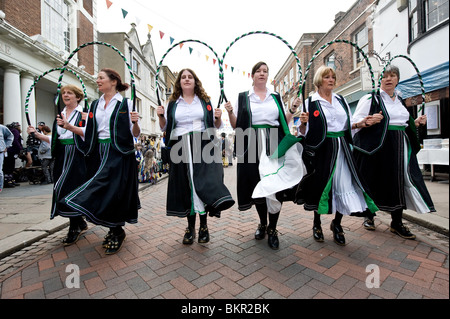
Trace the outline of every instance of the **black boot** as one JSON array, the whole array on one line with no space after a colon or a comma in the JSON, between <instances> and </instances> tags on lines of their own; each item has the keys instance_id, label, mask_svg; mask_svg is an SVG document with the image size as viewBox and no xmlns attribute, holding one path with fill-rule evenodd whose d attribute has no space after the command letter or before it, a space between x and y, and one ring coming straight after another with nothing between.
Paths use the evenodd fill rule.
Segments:
<instances>
[{"instance_id":1,"label":"black boot","mask_svg":"<svg viewBox=\"0 0 450 319\"><path fill-rule=\"evenodd\" d=\"M209 233L207 225L207 214L201 214L203 215L199 215L200 222L200 226L199 233L198 243L206 243L210 241Z\"/></svg>"},{"instance_id":2,"label":"black boot","mask_svg":"<svg viewBox=\"0 0 450 319\"><path fill-rule=\"evenodd\" d=\"M195 237L195 228L196 218L196 214L189 214L187 217L188 222L188 226L185 231L185 235L184 235L182 243L186 245L188 245L192 244Z\"/></svg>"},{"instance_id":3,"label":"black boot","mask_svg":"<svg viewBox=\"0 0 450 319\"><path fill-rule=\"evenodd\" d=\"M277 250L279 247L278 231L275 229L269 228L268 226L267 230L268 238L268 243L269 247L275 250Z\"/></svg>"},{"instance_id":4,"label":"black boot","mask_svg":"<svg viewBox=\"0 0 450 319\"><path fill-rule=\"evenodd\" d=\"M320 216L317 211L314 211L313 233L313 239L319 242L323 242L324 240L323 232L321 226L321 220Z\"/></svg>"},{"instance_id":5,"label":"black boot","mask_svg":"<svg viewBox=\"0 0 450 319\"><path fill-rule=\"evenodd\" d=\"M208 243L210 239L209 234L209 233L207 225L200 225L199 234L198 243Z\"/></svg>"},{"instance_id":6,"label":"black boot","mask_svg":"<svg viewBox=\"0 0 450 319\"><path fill-rule=\"evenodd\" d=\"M257 240L261 240L265 238L266 231L267 227L267 225L265 225L259 224L257 229L255 233L255 239Z\"/></svg>"},{"instance_id":7,"label":"black boot","mask_svg":"<svg viewBox=\"0 0 450 319\"><path fill-rule=\"evenodd\" d=\"M195 237L195 229L191 227L187 227L185 233L184 237L183 238L183 244L188 245L192 244Z\"/></svg>"},{"instance_id":8,"label":"black boot","mask_svg":"<svg viewBox=\"0 0 450 319\"><path fill-rule=\"evenodd\" d=\"M110 236L107 243L105 253L107 255L109 255L117 253L121 248L124 241L126 237L126 232L119 226L109 230L111 234Z\"/></svg>"},{"instance_id":9,"label":"black boot","mask_svg":"<svg viewBox=\"0 0 450 319\"><path fill-rule=\"evenodd\" d=\"M322 242L324 241L324 237L322 229L320 223L319 225L315 225L314 223L313 230L313 238L318 242Z\"/></svg>"},{"instance_id":10,"label":"black boot","mask_svg":"<svg viewBox=\"0 0 450 319\"><path fill-rule=\"evenodd\" d=\"M346 244L343 230L340 224L335 223L335 220L333 220L330 225L330 229L332 230L333 234L334 241L339 245L343 246Z\"/></svg>"},{"instance_id":11,"label":"black boot","mask_svg":"<svg viewBox=\"0 0 450 319\"><path fill-rule=\"evenodd\" d=\"M403 238L413 240L417 237L416 236L410 232L409 228L401 223L402 222L398 223L391 222L390 229L391 232Z\"/></svg>"},{"instance_id":12,"label":"black boot","mask_svg":"<svg viewBox=\"0 0 450 319\"><path fill-rule=\"evenodd\" d=\"M87 224L81 216L79 217L74 217L70 218L70 223L69 230L67 235L63 240L63 244L64 246L68 246L73 244L77 242L81 234L88 229L88 225Z\"/></svg>"}]
</instances>

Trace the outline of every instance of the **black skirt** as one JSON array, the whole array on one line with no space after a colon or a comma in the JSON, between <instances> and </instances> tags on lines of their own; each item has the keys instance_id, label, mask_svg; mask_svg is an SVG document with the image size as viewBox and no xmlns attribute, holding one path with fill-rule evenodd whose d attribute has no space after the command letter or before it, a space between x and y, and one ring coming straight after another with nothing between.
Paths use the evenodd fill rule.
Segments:
<instances>
[{"instance_id":1,"label":"black skirt","mask_svg":"<svg viewBox=\"0 0 450 319\"><path fill-rule=\"evenodd\" d=\"M347 207L350 211L339 213L357 216L365 216L366 212L375 213L378 209L373 200L372 195L357 170L355 164L355 160L349 144L346 140L344 136L339 137L326 137L321 145L314 149L307 146L303 154L303 159L307 169L307 173L298 186L295 197L295 203L304 205L304 209L308 211L318 211L319 214L333 214L333 192L337 191L333 188L333 179L337 178L335 172L337 160L340 151L345 158L351 178L355 181L354 187L355 193L358 188L367 206L366 211L352 211L351 206ZM354 210L357 205L352 205Z\"/></svg>"},{"instance_id":2,"label":"black skirt","mask_svg":"<svg viewBox=\"0 0 450 319\"><path fill-rule=\"evenodd\" d=\"M53 219L56 215L65 216L64 212L72 211L66 206L59 203L60 199L64 198L68 194L81 185L87 180L87 173L86 166L83 154L76 148L75 144L65 145L58 142L55 145L56 149L54 153L56 154L54 167L53 171L54 181L52 201L51 214L50 218ZM72 212L77 216L79 214Z\"/></svg>"},{"instance_id":3,"label":"black skirt","mask_svg":"<svg viewBox=\"0 0 450 319\"><path fill-rule=\"evenodd\" d=\"M205 213L209 213L210 216L220 217L222 211L232 207L235 203L228 189L224 184L224 173L221 158L221 149L216 145L212 144L211 140L200 139L201 133L185 134L178 138L178 142L170 148L170 161L166 212L167 216L185 217L195 213L193 199L193 186L198 197L204 204L205 208ZM189 153L185 147L190 147L194 158L188 156ZM188 163L192 159L192 173Z\"/></svg>"},{"instance_id":4,"label":"black skirt","mask_svg":"<svg viewBox=\"0 0 450 319\"><path fill-rule=\"evenodd\" d=\"M421 172L418 164L416 154L411 149L407 136L404 131L396 130L388 130L382 147L371 156L355 150L355 156L356 164L361 175L364 179L377 206L383 211L392 212L399 209L407 209L407 203L405 195L405 179L407 176L420 195L422 199L428 207L430 212L436 212L430 195L427 189ZM409 156L408 166L404 165L405 151ZM405 145L405 138L408 143Z\"/></svg>"},{"instance_id":5,"label":"black skirt","mask_svg":"<svg viewBox=\"0 0 450 319\"><path fill-rule=\"evenodd\" d=\"M279 134L273 134L274 132L278 133L278 128L271 127L267 128L253 128L252 126L248 140L245 140L243 149L236 148L237 166L237 191L238 209L241 211L249 210L254 204L266 204L266 198L253 198L252 195L255 188L261 179L259 168L261 150L263 149L262 144L263 142L268 156L270 156L276 149L283 137ZM276 198L281 202L293 200L294 191L296 187L291 188L293 189L284 190L277 193ZM261 138L261 132L263 129L265 132L265 139ZM237 134L235 144L239 143Z\"/></svg>"},{"instance_id":6,"label":"black skirt","mask_svg":"<svg viewBox=\"0 0 450 319\"><path fill-rule=\"evenodd\" d=\"M138 178L137 165L134 153L125 155L116 150L111 143L100 143L98 147L99 165L93 177L72 192L60 201L79 215L85 216L87 220L97 225L108 227L122 226L126 223L137 223L138 215L138 209L140 209L140 203L138 193ZM92 159L89 163L95 163L96 161ZM65 214L70 217L75 214Z\"/></svg>"}]
</instances>

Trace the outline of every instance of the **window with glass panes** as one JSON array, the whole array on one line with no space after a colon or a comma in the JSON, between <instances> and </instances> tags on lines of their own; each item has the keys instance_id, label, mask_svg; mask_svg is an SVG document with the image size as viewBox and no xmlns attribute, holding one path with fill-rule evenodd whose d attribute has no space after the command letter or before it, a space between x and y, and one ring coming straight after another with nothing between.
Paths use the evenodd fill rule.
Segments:
<instances>
[{"instance_id":1,"label":"window with glass panes","mask_svg":"<svg viewBox=\"0 0 450 319\"><path fill-rule=\"evenodd\" d=\"M368 28L365 26L362 28L354 34L354 42L363 52L367 54L368 50ZM364 58L362 54L358 49L354 48L354 53L356 68L362 66L364 62Z\"/></svg>"},{"instance_id":2,"label":"window with glass panes","mask_svg":"<svg viewBox=\"0 0 450 319\"><path fill-rule=\"evenodd\" d=\"M426 29L428 30L449 19L449 0L429 0L425 2L425 6L426 24Z\"/></svg>"},{"instance_id":3,"label":"window with glass panes","mask_svg":"<svg viewBox=\"0 0 450 319\"><path fill-rule=\"evenodd\" d=\"M424 34L435 29L440 26L449 22L449 0L409 0L408 4L409 24L409 42L412 42Z\"/></svg>"},{"instance_id":4,"label":"window with glass panes","mask_svg":"<svg viewBox=\"0 0 450 319\"><path fill-rule=\"evenodd\" d=\"M42 3L43 14L42 21L43 36L54 46L58 49L62 51L70 52L70 35L69 12L69 6L66 1L62 0L44 0Z\"/></svg>"}]
</instances>

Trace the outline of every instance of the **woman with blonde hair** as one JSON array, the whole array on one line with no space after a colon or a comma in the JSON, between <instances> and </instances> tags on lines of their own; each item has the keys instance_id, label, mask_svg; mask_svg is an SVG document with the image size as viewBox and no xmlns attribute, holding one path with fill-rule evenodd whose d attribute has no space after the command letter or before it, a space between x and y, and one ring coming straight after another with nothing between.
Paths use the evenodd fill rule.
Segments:
<instances>
[{"instance_id":1,"label":"woman with blonde hair","mask_svg":"<svg viewBox=\"0 0 450 319\"><path fill-rule=\"evenodd\" d=\"M235 204L229 191L223 182L224 175L221 158L220 142L216 138L215 129L222 127L222 111L218 108L213 108L209 97L204 90L201 82L192 69L184 69L179 72L175 82L174 91L170 98L167 109L160 105L157 109L161 130L165 132L167 140L166 144L170 149L170 159L168 189L166 212L168 216L187 217L188 223L183 240L183 244L192 244L195 237L195 227L196 215L199 215L200 223L198 243L207 243L210 239L207 223L207 213L211 216L220 217L221 212Z\"/></svg>"},{"instance_id":2,"label":"woman with blonde hair","mask_svg":"<svg viewBox=\"0 0 450 319\"><path fill-rule=\"evenodd\" d=\"M70 245L75 243L83 232L87 230L88 226L83 217L77 214L72 210L62 205L59 201L76 188L84 183L87 179L87 170L84 156L81 150L81 145L76 142L75 136L76 132L81 133L83 129L77 125L85 115L82 107L79 103L84 97L83 91L78 87L74 85L66 85L61 88L61 98L65 106L60 115L67 119L66 123L74 128L71 131L56 124L61 119L59 114L53 125L52 135L48 135L38 132L32 125L27 128L27 134L34 133L35 137L41 140L42 144L47 143L51 145L51 153L54 158L53 173L53 180L54 184L50 220L59 215L70 219L68 234L63 240L63 245Z\"/></svg>"},{"instance_id":3,"label":"woman with blonde hair","mask_svg":"<svg viewBox=\"0 0 450 319\"><path fill-rule=\"evenodd\" d=\"M332 92L336 84L336 73L331 67L321 66L315 73L313 81L317 91L306 100L305 107L309 115L305 133L305 149L303 156L308 173L302 180L298 188L296 196L296 202L304 205L305 210L314 211L313 238L317 241L322 242L324 238L321 226L321 215L328 214L336 214L330 225L334 240L339 245L346 245L345 238L341 223L343 215L360 214L369 210L373 213L378 209L367 193L355 168L354 161L351 150L352 139L351 132L351 112L347 102L343 97Z\"/></svg>"}]
</instances>

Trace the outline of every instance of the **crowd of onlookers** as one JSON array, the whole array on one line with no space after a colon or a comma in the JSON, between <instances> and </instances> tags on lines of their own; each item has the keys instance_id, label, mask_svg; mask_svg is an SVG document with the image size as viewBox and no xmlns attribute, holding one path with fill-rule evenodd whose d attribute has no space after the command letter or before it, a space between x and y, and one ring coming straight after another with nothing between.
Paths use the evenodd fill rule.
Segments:
<instances>
[{"instance_id":1,"label":"crowd of onlookers","mask_svg":"<svg viewBox=\"0 0 450 319\"><path fill-rule=\"evenodd\" d=\"M53 183L53 170L54 160L51 153L51 145L36 138L33 134L29 134L24 146L22 135L22 129L20 123L15 122L5 125L0 125L0 192L5 188L12 188L20 186L20 182L24 182L28 181L31 184L48 184ZM140 183L156 183L159 177L168 172L168 152L165 147L163 137L159 138L142 136L135 140L136 154L136 159L138 167L138 178ZM51 129L43 122L39 122L37 126L37 132L48 135L51 134ZM22 165L17 165L18 160L22 162Z\"/></svg>"},{"instance_id":2,"label":"crowd of onlookers","mask_svg":"<svg viewBox=\"0 0 450 319\"><path fill-rule=\"evenodd\" d=\"M53 182L52 174L54 161L51 154L51 146L47 142L42 142L32 134L28 135L25 145L23 145L22 130L20 123L15 122L5 125L1 125L0 136L0 191L4 188L13 188L20 185L19 182L28 181L34 184L49 184ZM43 122L39 122L37 130L41 133L46 135L51 134L51 129ZM18 169L16 169L16 160L21 160L24 164Z\"/></svg>"},{"instance_id":3,"label":"crowd of onlookers","mask_svg":"<svg viewBox=\"0 0 450 319\"><path fill-rule=\"evenodd\" d=\"M135 141L136 159L138 166L138 181L141 183L148 183L155 184L160 176L168 172L169 161L167 156L167 150L165 146L163 137L159 138L142 136L137 140Z\"/></svg>"}]
</instances>

